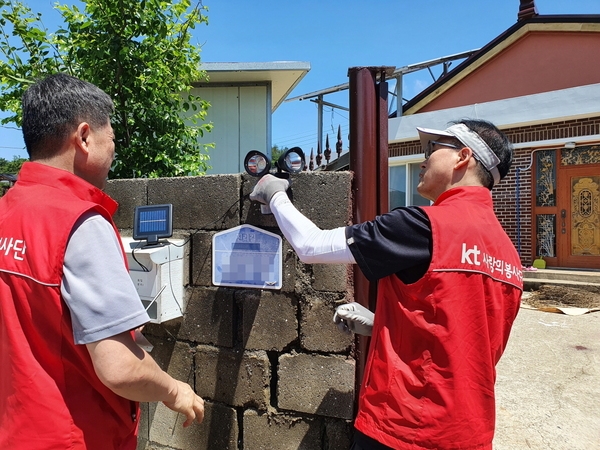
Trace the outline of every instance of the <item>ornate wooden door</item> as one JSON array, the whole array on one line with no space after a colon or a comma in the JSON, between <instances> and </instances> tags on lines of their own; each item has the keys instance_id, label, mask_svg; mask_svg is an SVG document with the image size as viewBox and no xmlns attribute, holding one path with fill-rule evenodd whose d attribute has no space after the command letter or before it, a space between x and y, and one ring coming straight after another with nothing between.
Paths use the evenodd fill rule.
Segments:
<instances>
[{"instance_id":1,"label":"ornate wooden door","mask_svg":"<svg viewBox=\"0 0 600 450\"><path fill-rule=\"evenodd\" d=\"M589 268L600 268L600 167L592 168L585 168L577 166L559 171L559 184L564 184L567 189L563 189L559 194L560 221L558 245L558 264L562 267Z\"/></svg>"},{"instance_id":2,"label":"ornate wooden door","mask_svg":"<svg viewBox=\"0 0 600 450\"><path fill-rule=\"evenodd\" d=\"M600 146L582 146L571 149L563 149L538 151L536 156L535 187L536 195L533 208L533 221L536 254L543 256L549 267L581 268L600 269Z\"/></svg>"}]
</instances>

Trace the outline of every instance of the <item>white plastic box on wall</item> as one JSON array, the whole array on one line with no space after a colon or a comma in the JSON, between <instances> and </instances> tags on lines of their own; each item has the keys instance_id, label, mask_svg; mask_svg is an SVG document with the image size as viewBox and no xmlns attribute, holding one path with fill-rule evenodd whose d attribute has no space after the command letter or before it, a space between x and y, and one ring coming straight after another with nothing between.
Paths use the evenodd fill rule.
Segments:
<instances>
[{"instance_id":1,"label":"white plastic box on wall","mask_svg":"<svg viewBox=\"0 0 600 450\"><path fill-rule=\"evenodd\" d=\"M134 284L142 302L148 313L153 323L160 323L182 316L185 311L184 299L183 272L184 239L171 239L163 245L148 247L144 247L146 241L137 241L130 237L122 237L123 246L127 256L130 276Z\"/></svg>"}]
</instances>

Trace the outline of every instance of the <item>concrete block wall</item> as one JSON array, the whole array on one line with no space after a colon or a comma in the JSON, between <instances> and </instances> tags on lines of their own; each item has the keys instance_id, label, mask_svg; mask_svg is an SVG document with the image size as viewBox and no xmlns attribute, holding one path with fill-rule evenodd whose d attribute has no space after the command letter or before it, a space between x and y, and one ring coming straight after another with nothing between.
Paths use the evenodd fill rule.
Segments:
<instances>
[{"instance_id":1,"label":"concrete block wall","mask_svg":"<svg viewBox=\"0 0 600 450\"><path fill-rule=\"evenodd\" d=\"M258 206L247 198L257 179L240 174L174 178L118 180L109 181L106 191L121 204L114 218L123 236L131 236L135 205L172 203L174 213L174 237L186 240L184 285L186 310L183 317L160 324L148 324L143 332L154 346L151 354L163 369L175 377L188 382L205 401L205 421L183 429L183 418L159 403L143 404L138 449L253 450L305 449L342 450L350 447L355 401L354 338L338 331L332 321L335 306L352 299L351 265L308 265L301 263L285 239L283 249L283 284L280 290L225 288L212 285L212 239L215 233L244 224L250 224L281 235L273 217L262 215ZM327 229L350 224L352 175L348 172L317 172L294 175L292 187L294 205L321 228Z\"/></svg>"}]
</instances>

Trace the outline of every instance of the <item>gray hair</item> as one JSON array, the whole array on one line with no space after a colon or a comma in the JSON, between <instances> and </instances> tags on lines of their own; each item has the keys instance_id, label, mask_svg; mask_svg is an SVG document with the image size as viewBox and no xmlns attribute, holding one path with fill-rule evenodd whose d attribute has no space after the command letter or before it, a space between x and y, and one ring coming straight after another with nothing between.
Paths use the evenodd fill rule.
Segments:
<instances>
[{"instance_id":1,"label":"gray hair","mask_svg":"<svg viewBox=\"0 0 600 450\"><path fill-rule=\"evenodd\" d=\"M27 89L22 96L22 131L28 154L32 160L53 156L70 133L74 131L81 122L88 122L92 128L99 128L109 124L111 115L114 111L114 105L110 96L95 85L63 73L57 73L38 81Z\"/></svg>"}]
</instances>

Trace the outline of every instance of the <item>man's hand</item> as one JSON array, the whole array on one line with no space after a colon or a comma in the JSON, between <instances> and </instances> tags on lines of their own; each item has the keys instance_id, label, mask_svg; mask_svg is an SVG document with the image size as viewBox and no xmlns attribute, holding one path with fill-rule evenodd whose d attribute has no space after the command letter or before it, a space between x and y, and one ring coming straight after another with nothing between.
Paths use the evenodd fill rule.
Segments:
<instances>
[{"instance_id":1,"label":"man's hand","mask_svg":"<svg viewBox=\"0 0 600 450\"><path fill-rule=\"evenodd\" d=\"M202 398L198 396L188 384L175 380L177 384L177 391L175 394L175 400L172 402L162 402L170 409L186 416L186 420L182 426L187 427L195 420L200 423L204 420L204 402Z\"/></svg>"},{"instance_id":2,"label":"man's hand","mask_svg":"<svg viewBox=\"0 0 600 450\"><path fill-rule=\"evenodd\" d=\"M348 332L352 332L367 336L371 336L374 319L374 313L368 309L356 302L352 302L338 306L334 315L333 320L341 331Z\"/></svg>"},{"instance_id":3,"label":"man's hand","mask_svg":"<svg viewBox=\"0 0 600 450\"><path fill-rule=\"evenodd\" d=\"M250 199L253 201L257 201L268 206L273 195L278 192L285 192L290 186L289 180L276 177L270 174L268 174L260 178L250 195Z\"/></svg>"}]
</instances>

